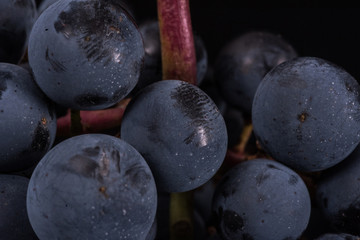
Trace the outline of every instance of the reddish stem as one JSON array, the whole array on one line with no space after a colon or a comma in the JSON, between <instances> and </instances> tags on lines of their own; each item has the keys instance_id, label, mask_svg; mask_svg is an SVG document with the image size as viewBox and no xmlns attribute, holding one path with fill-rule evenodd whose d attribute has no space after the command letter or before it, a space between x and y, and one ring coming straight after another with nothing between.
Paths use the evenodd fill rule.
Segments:
<instances>
[{"instance_id":1,"label":"reddish stem","mask_svg":"<svg viewBox=\"0 0 360 240\"><path fill-rule=\"evenodd\" d=\"M162 67L163 79L168 79L181 80L196 85L197 81L196 58L189 3L189 0L157 0L159 26L160 30L160 35L162 58ZM181 193L172 193L170 200L170 240L188 240L194 238L193 231L193 223L192 192L183 192Z\"/></svg>"},{"instance_id":2,"label":"reddish stem","mask_svg":"<svg viewBox=\"0 0 360 240\"><path fill-rule=\"evenodd\" d=\"M120 127L122 117L124 113L126 107L130 100L131 99L125 99L115 106L111 108L103 110L89 111L80 111L80 115L82 128L78 134L89 133L96 133L100 132L117 127L121 128ZM64 137L69 137L73 135L71 131L71 112L69 109L67 114L57 120L57 136Z\"/></svg>"},{"instance_id":3,"label":"reddish stem","mask_svg":"<svg viewBox=\"0 0 360 240\"><path fill-rule=\"evenodd\" d=\"M163 79L173 79L182 80L196 85L196 58L190 12L189 0L157 0L158 12L158 16L160 27L160 34L162 57Z\"/></svg>"}]
</instances>

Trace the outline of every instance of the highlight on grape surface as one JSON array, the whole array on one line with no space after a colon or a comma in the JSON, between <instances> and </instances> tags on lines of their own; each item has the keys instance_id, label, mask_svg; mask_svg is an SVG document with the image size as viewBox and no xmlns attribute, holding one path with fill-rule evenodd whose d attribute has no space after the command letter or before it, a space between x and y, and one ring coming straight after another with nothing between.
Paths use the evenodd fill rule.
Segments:
<instances>
[{"instance_id":1,"label":"highlight on grape surface","mask_svg":"<svg viewBox=\"0 0 360 240\"><path fill-rule=\"evenodd\" d=\"M210 8L204 9L202 1L176 0L142 1L138 0L0 0L0 239L9 240L89 239L94 240L132 239L137 240L228 240L238 239L259 240L292 240L360 239L360 164L360 76L348 65L319 51L308 51L306 35L287 26L285 20L277 21L277 10L246 9L240 4L205 2ZM268 22L252 13L273 14ZM206 18L213 11L219 13L212 18ZM222 25L229 18L233 24Z\"/></svg>"}]
</instances>

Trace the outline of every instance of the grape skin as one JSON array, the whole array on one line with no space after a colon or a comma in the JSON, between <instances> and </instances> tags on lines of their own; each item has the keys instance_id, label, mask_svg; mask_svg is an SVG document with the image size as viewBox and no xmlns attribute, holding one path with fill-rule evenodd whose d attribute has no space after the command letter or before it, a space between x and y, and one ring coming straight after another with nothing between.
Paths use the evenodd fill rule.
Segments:
<instances>
[{"instance_id":1,"label":"grape skin","mask_svg":"<svg viewBox=\"0 0 360 240\"><path fill-rule=\"evenodd\" d=\"M227 146L227 133L224 120L213 101L201 90L196 86L180 80L163 80L154 83L140 91L129 103L124 114L121 126L121 138L133 145L145 158L154 174L158 188L163 191L172 192L181 192L193 189L205 183L214 175L221 165L225 157Z\"/></svg>"},{"instance_id":2,"label":"grape skin","mask_svg":"<svg viewBox=\"0 0 360 240\"><path fill-rule=\"evenodd\" d=\"M157 200L157 189L151 171L142 156L131 146L121 139L106 134L86 134L70 138L58 144L48 152L36 167L30 181L27 194L27 210L32 227L40 239L125 239L145 239L151 227L155 217Z\"/></svg>"},{"instance_id":3,"label":"grape skin","mask_svg":"<svg viewBox=\"0 0 360 240\"><path fill-rule=\"evenodd\" d=\"M316 195L316 201L325 217L335 229L342 232L356 235L360 235L360 217L359 219L360 213L360 181L359 183L360 176L359 171L360 173L360 149L358 146L345 160L329 169L324 172L317 186Z\"/></svg>"},{"instance_id":4,"label":"grape skin","mask_svg":"<svg viewBox=\"0 0 360 240\"><path fill-rule=\"evenodd\" d=\"M252 117L254 132L263 149L275 159L297 170L311 172L323 170L340 162L352 152L360 141L360 105L359 98L360 88L356 80L342 68L326 60L313 57L301 57L285 62L272 69L262 80L256 93L253 104Z\"/></svg>"},{"instance_id":5,"label":"grape skin","mask_svg":"<svg viewBox=\"0 0 360 240\"><path fill-rule=\"evenodd\" d=\"M5 141L0 141L0 173L13 172L27 169L35 165L53 145L56 133L56 120L55 107L36 85L30 73L22 67L8 63L0 63L0 123L1 121L0 136Z\"/></svg>"},{"instance_id":6,"label":"grape skin","mask_svg":"<svg viewBox=\"0 0 360 240\"><path fill-rule=\"evenodd\" d=\"M263 31L249 31L233 39L222 48L217 57L214 67L214 76L221 94L228 104L241 110L246 114L251 114L252 104L257 87L266 73L274 67L287 60L297 57L297 53L293 47L281 36L274 33Z\"/></svg>"},{"instance_id":7,"label":"grape skin","mask_svg":"<svg viewBox=\"0 0 360 240\"><path fill-rule=\"evenodd\" d=\"M143 41L134 21L120 2L113 0L109 1L103 0L65 0L56 2L44 10L35 23L31 32L29 42L29 63L34 73L35 78L40 87L50 99L62 106L82 110L88 110L103 109L111 106L123 99L135 86L138 80L144 57Z\"/></svg>"},{"instance_id":8,"label":"grape skin","mask_svg":"<svg viewBox=\"0 0 360 240\"><path fill-rule=\"evenodd\" d=\"M255 159L240 163L232 168L222 177L221 181L217 186L213 198L212 208L216 218L217 229L224 240L241 239L261 240L298 239L306 227L310 219L311 203L309 193L306 186L300 176L292 170L279 162L267 159Z\"/></svg>"},{"instance_id":9,"label":"grape skin","mask_svg":"<svg viewBox=\"0 0 360 240\"><path fill-rule=\"evenodd\" d=\"M28 178L21 176L0 174L0 231L1 235L0 238L5 240L38 240L29 222L27 213L26 208L26 197L29 180Z\"/></svg>"},{"instance_id":10,"label":"grape skin","mask_svg":"<svg viewBox=\"0 0 360 240\"><path fill-rule=\"evenodd\" d=\"M352 235L344 233L326 233L328 234L324 234L315 239L316 240L359 240L359 237Z\"/></svg>"}]
</instances>

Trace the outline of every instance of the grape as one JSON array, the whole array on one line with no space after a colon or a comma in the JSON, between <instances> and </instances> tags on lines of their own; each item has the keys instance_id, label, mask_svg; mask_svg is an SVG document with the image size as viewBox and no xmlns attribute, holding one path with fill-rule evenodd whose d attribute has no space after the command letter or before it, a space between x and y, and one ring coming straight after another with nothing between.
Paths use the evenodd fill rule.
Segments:
<instances>
[{"instance_id":1,"label":"grape","mask_svg":"<svg viewBox=\"0 0 360 240\"><path fill-rule=\"evenodd\" d=\"M235 108L230 105L227 105L224 113L223 114L224 119L227 127L228 137L228 148L232 148L237 146L241 140L241 135L245 125L245 120L244 115L239 109Z\"/></svg>"},{"instance_id":2,"label":"grape","mask_svg":"<svg viewBox=\"0 0 360 240\"><path fill-rule=\"evenodd\" d=\"M144 56L143 41L134 21L120 2L113 0L65 0L56 2L44 10L35 23L29 39L29 63L34 73L35 79L47 96L59 105L75 109L86 110L102 109L113 105L125 97L135 86L138 80Z\"/></svg>"},{"instance_id":3,"label":"grape","mask_svg":"<svg viewBox=\"0 0 360 240\"><path fill-rule=\"evenodd\" d=\"M154 240L156 238L157 232L157 220L155 215L155 218L147 235L145 239L146 240Z\"/></svg>"},{"instance_id":4,"label":"grape","mask_svg":"<svg viewBox=\"0 0 360 240\"><path fill-rule=\"evenodd\" d=\"M130 102L125 111L121 126L121 138L128 142L140 152L148 163L154 175L159 190L171 192L181 192L193 189L207 182L216 172L223 162L227 147L227 135L225 123L214 102L199 88L186 82L178 80L164 80L154 83L141 90Z\"/></svg>"},{"instance_id":5,"label":"grape","mask_svg":"<svg viewBox=\"0 0 360 240\"><path fill-rule=\"evenodd\" d=\"M244 111L244 113L251 114L251 109L254 96L257 88L260 82L266 73L274 67L287 60L297 57L297 53L289 43L279 35L270 32L252 31L243 34L235 38L230 42L226 44L220 52L216 60L214 67L214 73L220 92L229 104Z\"/></svg>"},{"instance_id":6,"label":"grape","mask_svg":"<svg viewBox=\"0 0 360 240\"><path fill-rule=\"evenodd\" d=\"M316 240L359 240L360 238L356 236L344 233L326 233L328 234L324 234L315 239Z\"/></svg>"},{"instance_id":7,"label":"grape","mask_svg":"<svg viewBox=\"0 0 360 240\"><path fill-rule=\"evenodd\" d=\"M27 196L27 208L30 221L34 230L40 239L145 239L153 223L155 217L157 200L157 189L151 171L142 156L131 146L121 139L106 134L84 134L62 141L48 152L36 167L30 181Z\"/></svg>"},{"instance_id":8,"label":"grape","mask_svg":"<svg viewBox=\"0 0 360 240\"><path fill-rule=\"evenodd\" d=\"M0 174L0 232L1 234L0 239L13 240L36 240L37 238L30 224L27 213L26 208L26 196L29 179L25 177L14 175L10 175Z\"/></svg>"},{"instance_id":9,"label":"grape","mask_svg":"<svg viewBox=\"0 0 360 240\"><path fill-rule=\"evenodd\" d=\"M360 149L358 146L345 160L324 172L317 186L316 196L317 202L321 209L326 219L331 223L333 227L340 231L357 235L360 235L360 181L359 183L360 175Z\"/></svg>"},{"instance_id":10,"label":"grape","mask_svg":"<svg viewBox=\"0 0 360 240\"><path fill-rule=\"evenodd\" d=\"M39 5L38 9L38 13L41 14L44 10L57 1L59 0L43 0Z\"/></svg>"},{"instance_id":11,"label":"grape","mask_svg":"<svg viewBox=\"0 0 360 240\"><path fill-rule=\"evenodd\" d=\"M339 163L353 151L360 141L360 121L359 84L351 75L342 68L324 59L312 57L300 57L285 62L272 69L264 78L260 84L256 93L253 104L252 119L255 134L260 143L261 147L275 159L297 170L304 171L320 171Z\"/></svg>"},{"instance_id":12,"label":"grape","mask_svg":"<svg viewBox=\"0 0 360 240\"><path fill-rule=\"evenodd\" d=\"M141 32L144 42L145 53L144 66L140 75L137 85L131 94L133 95L141 89L150 84L154 82L162 80L162 69L161 48L159 28L159 22L156 20L148 20L139 25L139 31ZM205 47L204 43L201 37L195 33L194 36L194 43L196 52L197 66L197 85L200 85L204 78L207 70L208 64L207 51Z\"/></svg>"},{"instance_id":13,"label":"grape","mask_svg":"<svg viewBox=\"0 0 360 240\"><path fill-rule=\"evenodd\" d=\"M292 170L281 163L271 160L258 158L240 163L232 168L223 176L221 181L217 186L213 199L212 208L217 220L217 227L223 239L244 239L261 240L298 239L307 226L310 216L310 212L311 206L309 193L306 186L300 176Z\"/></svg>"},{"instance_id":14,"label":"grape","mask_svg":"<svg viewBox=\"0 0 360 240\"><path fill-rule=\"evenodd\" d=\"M0 135L3 140L0 143L0 172L12 172L24 170L33 166L39 161L52 146L54 142L56 133L56 118L54 105L46 97L36 85L30 73L22 67L8 63L0 63L0 123L1 121Z\"/></svg>"},{"instance_id":15,"label":"grape","mask_svg":"<svg viewBox=\"0 0 360 240\"><path fill-rule=\"evenodd\" d=\"M9 63L18 64L22 58L25 53L27 45L30 32L35 21L37 17L36 5L34 0L0 0L0 7L1 11L0 18L0 62L5 62Z\"/></svg>"}]
</instances>

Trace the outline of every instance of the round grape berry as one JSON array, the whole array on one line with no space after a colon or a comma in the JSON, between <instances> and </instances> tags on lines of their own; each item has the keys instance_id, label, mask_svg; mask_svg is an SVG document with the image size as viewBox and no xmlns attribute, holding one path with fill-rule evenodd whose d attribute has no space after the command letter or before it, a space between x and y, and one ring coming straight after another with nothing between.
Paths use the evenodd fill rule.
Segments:
<instances>
[{"instance_id":1,"label":"round grape berry","mask_svg":"<svg viewBox=\"0 0 360 240\"><path fill-rule=\"evenodd\" d=\"M297 170L310 172L323 170L337 164L349 155L360 142L360 88L358 82L344 69L324 59L312 57L300 57L285 62L272 69L261 81L254 98L252 113L253 128L262 148L275 159Z\"/></svg>"},{"instance_id":2,"label":"round grape berry","mask_svg":"<svg viewBox=\"0 0 360 240\"><path fill-rule=\"evenodd\" d=\"M298 239L306 228L310 218L311 206L310 198L308 190L305 184L299 175L295 172L281 163L267 159L254 159L237 164L232 168L223 176L214 193L212 207L216 221L216 226L223 240L244 239L261 240Z\"/></svg>"},{"instance_id":3,"label":"round grape berry","mask_svg":"<svg viewBox=\"0 0 360 240\"><path fill-rule=\"evenodd\" d=\"M180 80L162 80L146 87L137 94L130 102L125 111L121 126L121 138L128 142L140 152L148 163L154 174L158 188L163 191L172 192L181 192L193 189L207 182L216 172L220 167L224 159L227 148L227 132L224 120L214 102L199 87Z\"/></svg>"},{"instance_id":4,"label":"round grape berry","mask_svg":"<svg viewBox=\"0 0 360 240\"><path fill-rule=\"evenodd\" d=\"M142 38L133 19L123 7L121 1L109 0L65 0L56 2L44 10L35 23L30 35L28 52L30 65L34 73L35 79L40 87L51 100L63 106L75 109L86 110L103 109L111 106L123 99L135 86L138 80L144 57L144 50Z\"/></svg>"},{"instance_id":5,"label":"round grape berry","mask_svg":"<svg viewBox=\"0 0 360 240\"><path fill-rule=\"evenodd\" d=\"M30 222L39 239L137 239L145 239L154 221L157 207L157 192L152 173L149 167L141 155L131 146L121 139L105 134L84 134L64 140L58 144L48 152L36 167L30 181L27 194L27 208Z\"/></svg>"},{"instance_id":6,"label":"round grape berry","mask_svg":"<svg viewBox=\"0 0 360 240\"><path fill-rule=\"evenodd\" d=\"M31 74L25 69L17 65L6 63L0 63L0 121L1 125L0 132L1 139L0 144L0 172L12 172L25 170L34 166L46 153L52 146L55 140L57 123L56 121L55 106L43 93L36 84Z\"/></svg>"}]
</instances>

